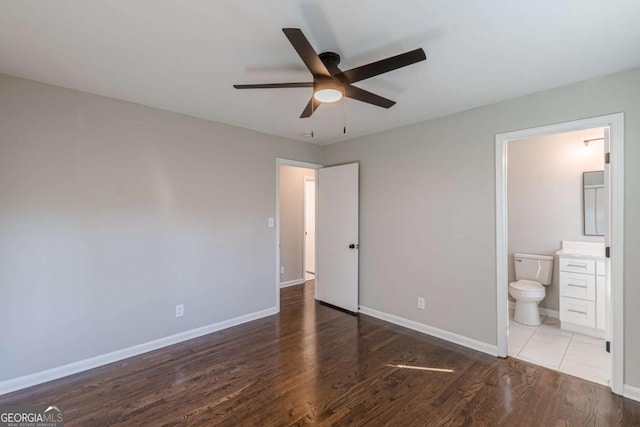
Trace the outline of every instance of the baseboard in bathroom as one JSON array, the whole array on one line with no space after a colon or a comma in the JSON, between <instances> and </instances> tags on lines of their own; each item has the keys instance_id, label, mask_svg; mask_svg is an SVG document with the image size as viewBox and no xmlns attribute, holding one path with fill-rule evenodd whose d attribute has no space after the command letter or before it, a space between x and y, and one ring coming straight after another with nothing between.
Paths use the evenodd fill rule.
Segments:
<instances>
[{"instance_id":1,"label":"baseboard in bathroom","mask_svg":"<svg viewBox=\"0 0 640 427\"><path fill-rule=\"evenodd\" d=\"M554 310L541 307L539 307L539 313L548 317L557 318L559 318L559 312L558 310Z\"/></svg>"},{"instance_id":2,"label":"baseboard in bathroom","mask_svg":"<svg viewBox=\"0 0 640 427\"><path fill-rule=\"evenodd\" d=\"M540 314L549 317L555 318L559 318L559 311L545 308L543 307L539 307L539 310ZM515 310L515 302L513 301L509 301L509 310Z\"/></svg>"}]
</instances>

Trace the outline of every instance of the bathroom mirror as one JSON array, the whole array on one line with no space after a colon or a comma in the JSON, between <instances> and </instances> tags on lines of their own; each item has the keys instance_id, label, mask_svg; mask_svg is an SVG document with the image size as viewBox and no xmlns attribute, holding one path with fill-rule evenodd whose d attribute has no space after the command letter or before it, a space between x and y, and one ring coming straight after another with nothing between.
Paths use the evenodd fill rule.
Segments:
<instances>
[{"instance_id":1,"label":"bathroom mirror","mask_svg":"<svg viewBox=\"0 0 640 427\"><path fill-rule=\"evenodd\" d=\"M604 171L583 172L583 209L584 235L593 236L604 236L604 217L606 202L604 189Z\"/></svg>"}]
</instances>

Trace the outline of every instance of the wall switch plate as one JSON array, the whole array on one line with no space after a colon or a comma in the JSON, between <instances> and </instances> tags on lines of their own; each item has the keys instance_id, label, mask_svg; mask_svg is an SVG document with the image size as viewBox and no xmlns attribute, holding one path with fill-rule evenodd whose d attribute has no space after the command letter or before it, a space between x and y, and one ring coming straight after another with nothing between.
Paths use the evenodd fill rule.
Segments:
<instances>
[{"instance_id":1,"label":"wall switch plate","mask_svg":"<svg viewBox=\"0 0 640 427\"><path fill-rule=\"evenodd\" d=\"M274 226L274 219L273 217L269 217L268 220L268 226L269 228L273 228Z\"/></svg>"},{"instance_id":2,"label":"wall switch plate","mask_svg":"<svg viewBox=\"0 0 640 427\"><path fill-rule=\"evenodd\" d=\"M184 304L178 304L180 305L176 305L176 311L175 315L176 317L180 317L184 316Z\"/></svg>"},{"instance_id":3,"label":"wall switch plate","mask_svg":"<svg viewBox=\"0 0 640 427\"><path fill-rule=\"evenodd\" d=\"M424 310L425 308L425 299L422 297L418 297L418 309L420 309Z\"/></svg>"},{"instance_id":4,"label":"wall switch plate","mask_svg":"<svg viewBox=\"0 0 640 427\"><path fill-rule=\"evenodd\" d=\"M285 272L285 268L286 267L282 266L280 268L280 274L284 274Z\"/></svg>"}]
</instances>

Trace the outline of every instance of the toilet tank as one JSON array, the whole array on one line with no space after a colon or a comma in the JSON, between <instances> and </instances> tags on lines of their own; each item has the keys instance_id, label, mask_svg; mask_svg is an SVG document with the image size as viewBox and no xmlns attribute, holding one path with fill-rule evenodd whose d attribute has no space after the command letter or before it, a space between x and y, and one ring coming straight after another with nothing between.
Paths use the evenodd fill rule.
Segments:
<instances>
[{"instance_id":1,"label":"toilet tank","mask_svg":"<svg viewBox=\"0 0 640 427\"><path fill-rule=\"evenodd\" d=\"M553 256L529 254L515 253L514 258L516 280L521 280L521 279L537 281L543 285L547 285L551 284L553 267Z\"/></svg>"}]
</instances>

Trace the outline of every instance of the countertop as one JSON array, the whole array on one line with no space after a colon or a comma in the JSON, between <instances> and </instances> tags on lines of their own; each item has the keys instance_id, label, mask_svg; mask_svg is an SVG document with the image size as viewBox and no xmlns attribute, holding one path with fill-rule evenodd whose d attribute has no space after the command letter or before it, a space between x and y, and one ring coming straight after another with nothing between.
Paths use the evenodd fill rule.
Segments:
<instances>
[{"instance_id":1,"label":"countertop","mask_svg":"<svg viewBox=\"0 0 640 427\"><path fill-rule=\"evenodd\" d=\"M556 255L561 256L565 256L577 258L604 259L605 255L604 250L595 250L573 249L562 249L558 251L557 250Z\"/></svg>"}]
</instances>

